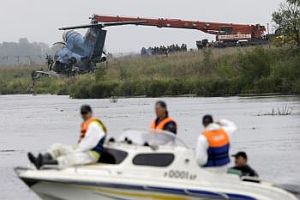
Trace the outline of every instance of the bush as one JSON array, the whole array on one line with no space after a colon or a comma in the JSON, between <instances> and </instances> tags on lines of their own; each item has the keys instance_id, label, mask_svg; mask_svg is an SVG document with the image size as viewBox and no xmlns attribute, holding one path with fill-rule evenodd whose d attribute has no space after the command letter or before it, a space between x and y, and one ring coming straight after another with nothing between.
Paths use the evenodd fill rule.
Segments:
<instances>
[{"instance_id":1,"label":"bush","mask_svg":"<svg viewBox=\"0 0 300 200\"><path fill-rule=\"evenodd\" d=\"M298 94L300 94L300 78L297 80L296 80L293 86L293 93Z\"/></svg>"},{"instance_id":2,"label":"bush","mask_svg":"<svg viewBox=\"0 0 300 200\"><path fill-rule=\"evenodd\" d=\"M146 95L149 97L157 97L170 94L169 87L169 82L166 80L155 80L151 81L147 81L146 84Z\"/></svg>"},{"instance_id":3,"label":"bush","mask_svg":"<svg viewBox=\"0 0 300 200\"><path fill-rule=\"evenodd\" d=\"M87 74L69 78L46 78L41 80L36 83L35 89L36 93L68 94L73 98L107 98L113 96L136 96L145 95L149 97L169 96L176 95L195 94L199 96L221 96L236 95L246 93L253 93L257 94L266 93L300 94L300 53L298 49L270 48L261 47L257 48L249 48L236 49L239 48L227 49L210 49L203 52L193 52L178 54L173 54L167 57L156 56L144 58L140 57L132 57L115 59L109 62L108 66L103 64L99 65L95 74ZM32 85L30 73L36 68L30 68L4 68L0 69L0 94L31 93L30 89Z\"/></svg>"},{"instance_id":4,"label":"bush","mask_svg":"<svg viewBox=\"0 0 300 200\"><path fill-rule=\"evenodd\" d=\"M117 90L115 95L120 96L136 96L145 95L146 93L146 86L145 82L139 81L125 81L121 84L119 85L118 90Z\"/></svg>"},{"instance_id":5,"label":"bush","mask_svg":"<svg viewBox=\"0 0 300 200\"><path fill-rule=\"evenodd\" d=\"M276 86L276 82L273 77L262 77L260 80L255 83L253 88L254 88L255 93L276 93L280 91L280 89Z\"/></svg>"},{"instance_id":6,"label":"bush","mask_svg":"<svg viewBox=\"0 0 300 200\"><path fill-rule=\"evenodd\" d=\"M176 95L189 94L189 88L187 87L185 82L183 81L185 80L176 79L174 80L172 80L168 82L168 95Z\"/></svg>"},{"instance_id":7,"label":"bush","mask_svg":"<svg viewBox=\"0 0 300 200\"><path fill-rule=\"evenodd\" d=\"M259 80L260 78L265 77L270 75L270 70L271 62L270 57L266 50L260 47L255 49L251 52L249 52L238 57L238 66L241 72L241 77L246 85L250 85Z\"/></svg>"},{"instance_id":8,"label":"bush","mask_svg":"<svg viewBox=\"0 0 300 200\"><path fill-rule=\"evenodd\" d=\"M72 86L70 92L70 96L73 98L83 99L84 98L91 98L90 85L87 83L83 83L81 84L76 84Z\"/></svg>"},{"instance_id":9,"label":"bush","mask_svg":"<svg viewBox=\"0 0 300 200\"><path fill-rule=\"evenodd\" d=\"M118 83L114 82L99 82L92 84L90 87L89 96L90 94L89 98L107 98L113 96L115 96L115 90L118 85Z\"/></svg>"}]
</instances>

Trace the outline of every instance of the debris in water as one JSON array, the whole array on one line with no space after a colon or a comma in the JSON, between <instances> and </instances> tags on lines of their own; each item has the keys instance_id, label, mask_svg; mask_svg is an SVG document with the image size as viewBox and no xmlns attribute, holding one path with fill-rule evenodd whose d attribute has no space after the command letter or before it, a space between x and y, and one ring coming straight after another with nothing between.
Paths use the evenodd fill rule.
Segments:
<instances>
[{"instance_id":1,"label":"debris in water","mask_svg":"<svg viewBox=\"0 0 300 200\"><path fill-rule=\"evenodd\" d=\"M110 99L110 102L113 103L117 103L118 102L118 98L114 96L113 95Z\"/></svg>"},{"instance_id":2,"label":"debris in water","mask_svg":"<svg viewBox=\"0 0 300 200\"><path fill-rule=\"evenodd\" d=\"M257 116L285 116L292 115L292 108L287 105L285 105L281 108L276 108L278 109L272 108L272 110L273 111L262 114L258 114Z\"/></svg>"},{"instance_id":3,"label":"debris in water","mask_svg":"<svg viewBox=\"0 0 300 200\"><path fill-rule=\"evenodd\" d=\"M16 150L0 150L1 153L14 152L16 152Z\"/></svg>"}]
</instances>

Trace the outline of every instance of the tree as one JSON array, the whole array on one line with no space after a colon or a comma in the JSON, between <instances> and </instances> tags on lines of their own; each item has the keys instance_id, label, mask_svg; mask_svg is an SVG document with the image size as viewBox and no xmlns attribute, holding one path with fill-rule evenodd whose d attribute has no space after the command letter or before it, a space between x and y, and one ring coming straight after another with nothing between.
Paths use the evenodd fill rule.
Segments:
<instances>
[{"instance_id":1,"label":"tree","mask_svg":"<svg viewBox=\"0 0 300 200\"><path fill-rule=\"evenodd\" d=\"M278 29L277 28L277 33L281 35L281 39L283 39L284 43L291 43L298 46L300 49L300 0L286 0L286 3L282 3L280 6L279 10L274 12L273 15L273 20L276 24Z\"/></svg>"}]
</instances>

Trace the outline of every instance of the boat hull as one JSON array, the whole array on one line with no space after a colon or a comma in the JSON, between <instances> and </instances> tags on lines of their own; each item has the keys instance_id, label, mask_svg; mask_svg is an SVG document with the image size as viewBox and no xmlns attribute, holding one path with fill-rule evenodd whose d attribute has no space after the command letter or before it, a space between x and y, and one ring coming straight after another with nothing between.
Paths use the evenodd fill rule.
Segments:
<instances>
[{"instance_id":1,"label":"boat hull","mask_svg":"<svg viewBox=\"0 0 300 200\"><path fill-rule=\"evenodd\" d=\"M220 193L204 190L199 190L184 188L172 188L149 186L127 185L115 183L104 183L80 182L70 181L62 182L54 180L51 181L47 180L41 180L26 178L21 178L41 199L46 200L80 200L84 199L89 200L138 200L142 199L151 200L211 200L215 199L246 200L266 199L270 200L274 198L252 196L251 194L243 193L245 194L239 193ZM290 195L286 194L285 199L294 200Z\"/></svg>"},{"instance_id":2,"label":"boat hull","mask_svg":"<svg viewBox=\"0 0 300 200\"><path fill-rule=\"evenodd\" d=\"M188 195L184 190L170 190L159 188L144 188L133 186L126 188L125 187L121 188L117 186L115 187L102 186L98 185L92 186L76 184L68 184L51 182L41 181L23 180L41 199L46 200L84 200L82 199L91 200L138 200L142 199L155 200L197 200L220 199L226 199L226 197L223 197L218 194L205 194L205 192L200 196L200 194L192 196ZM241 199L253 199L251 198L238 198ZM214 199L212 195L216 197Z\"/></svg>"}]
</instances>

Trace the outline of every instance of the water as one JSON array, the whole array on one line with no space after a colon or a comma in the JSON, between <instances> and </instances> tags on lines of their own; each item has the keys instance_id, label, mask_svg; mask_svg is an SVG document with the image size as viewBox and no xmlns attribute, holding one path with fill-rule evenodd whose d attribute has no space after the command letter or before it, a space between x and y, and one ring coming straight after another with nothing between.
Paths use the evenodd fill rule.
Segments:
<instances>
[{"instance_id":1,"label":"water","mask_svg":"<svg viewBox=\"0 0 300 200\"><path fill-rule=\"evenodd\" d=\"M0 143L0 200L17 200L22 199L35 200L39 199L16 177L13 171L14 167L27 165L26 152L31 151L36 152L45 150L53 143L59 142L70 144L77 142L80 122L79 109L81 104L91 104L95 112L105 123L109 129L109 135L117 136L124 128L144 128L149 126L154 117L153 105L157 99L121 99L116 103L112 103L108 100L73 100L65 96L32 96L19 95L15 96L0 96L0 132L1 136ZM209 113L213 114L216 118L224 118L232 120L237 123L239 130L235 133L232 143L232 152L243 150L248 152L251 164L259 173L262 178L281 184L288 184L300 186L300 97L245 98L232 97L230 98L162 98L168 102L170 114L177 122L179 126L179 136L190 146L195 147L195 140L202 130L201 119L202 115ZM286 105L292 109L292 115L286 116L257 116L272 112L273 108L281 108Z\"/></svg>"}]
</instances>

